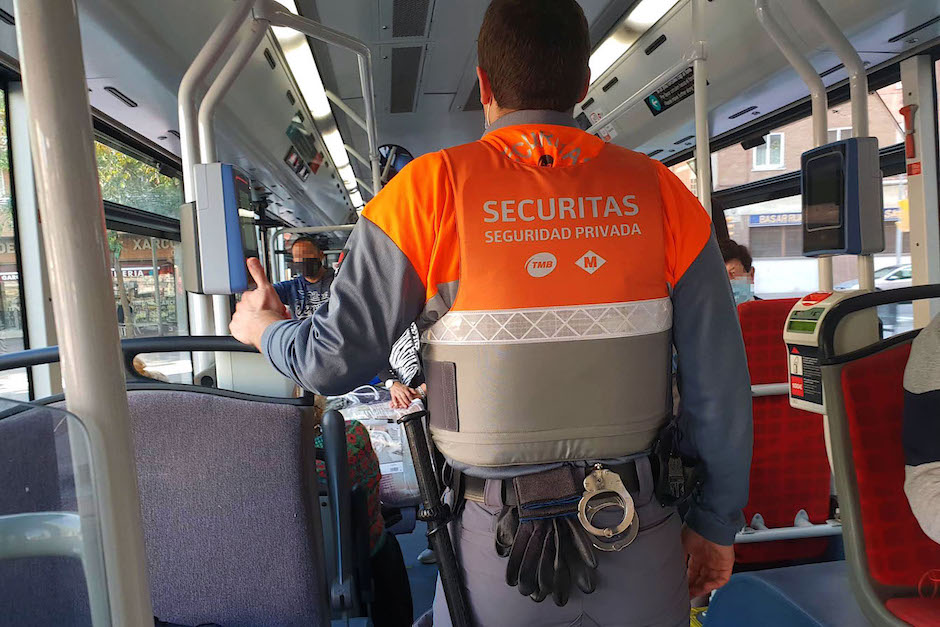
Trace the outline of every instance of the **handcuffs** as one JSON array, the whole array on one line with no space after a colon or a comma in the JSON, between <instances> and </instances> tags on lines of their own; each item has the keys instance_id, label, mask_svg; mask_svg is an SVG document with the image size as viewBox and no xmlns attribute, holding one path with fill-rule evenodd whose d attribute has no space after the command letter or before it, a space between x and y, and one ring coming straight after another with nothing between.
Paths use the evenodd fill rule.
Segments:
<instances>
[{"instance_id":1,"label":"handcuffs","mask_svg":"<svg viewBox=\"0 0 940 627\"><path fill-rule=\"evenodd\" d=\"M578 504L578 518L582 526L590 536L593 546L600 550L609 552L622 550L634 541L639 531L639 519L633 499L624 485L622 479L617 473L605 468L600 464L595 464L592 472L586 476L583 483L585 491ZM623 510L623 517L619 523L611 527L597 527L592 523L597 513L615 506Z\"/></svg>"}]
</instances>

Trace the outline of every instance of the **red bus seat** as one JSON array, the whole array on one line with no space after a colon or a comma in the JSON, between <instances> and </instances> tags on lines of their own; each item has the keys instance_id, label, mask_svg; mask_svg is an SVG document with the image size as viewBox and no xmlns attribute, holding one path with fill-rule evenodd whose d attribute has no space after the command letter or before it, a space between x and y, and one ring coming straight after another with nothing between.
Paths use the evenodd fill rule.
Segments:
<instances>
[{"instance_id":1,"label":"red bus seat","mask_svg":"<svg viewBox=\"0 0 940 627\"><path fill-rule=\"evenodd\" d=\"M873 581L887 587L897 587L910 590L909 598L892 598L885 605L895 616L915 626L940 626L940 596L935 588L923 591L923 580L940 569L940 546L923 533L911 510L904 492L905 464L902 442L903 375L910 352L910 344L906 343L846 364L842 370L841 381L857 484L861 526L869 575Z\"/></svg>"},{"instance_id":2,"label":"red bus seat","mask_svg":"<svg viewBox=\"0 0 940 627\"><path fill-rule=\"evenodd\" d=\"M749 501L744 511L747 523L757 513L761 514L768 528L793 526L795 516L800 509L805 509L812 524L823 524L829 516L831 475L826 452L822 419L820 415L791 408L787 395L753 397L754 442L750 481ZM785 383L788 379L788 367L786 349L782 336L786 318L797 299L749 301L738 306L739 315L752 385ZM822 556L828 546L828 538L774 541L735 546L736 561L740 563L768 563L799 559L814 559Z\"/></svg>"}]
</instances>

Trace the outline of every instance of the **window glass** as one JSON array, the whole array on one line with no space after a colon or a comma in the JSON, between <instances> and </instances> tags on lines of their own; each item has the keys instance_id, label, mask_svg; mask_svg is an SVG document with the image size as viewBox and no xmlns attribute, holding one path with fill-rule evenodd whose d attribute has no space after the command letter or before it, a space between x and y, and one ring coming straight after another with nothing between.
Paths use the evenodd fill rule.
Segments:
<instances>
[{"instance_id":1,"label":"window glass","mask_svg":"<svg viewBox=\"0 0 940 627\"><path fill-rule=\"evenodd\" d=\"M0 90L0 354L22 351L25 347L23 317L15 235L15 223L11 192L8 137L6 126L6 94ZM26 368L0 372L0 397L21 400L29 400L29 381Z\"/></svg>"},{"instance_id":2,"label":"window glass","mask_svg":"<svg viewBox=\"0 0 940 627\"><path fill-rule=\"evenodd\" d=\"M713 171L714 187L715 191L762 180L800 169L800 155L814 146L812 120L808 117L773 130L766 136L764 144L746 151L740 144L727 147L713 154ZM869 119L870 133L878 139L880 149L903 141L903 119L898 110L903 106L903 95L900 82L878 90L869 95ZM828 109L829 141L845 139L851 136L851 105L847 102Z\"/></svg>"},{"instance_id":3,"label":"window glass","mask_svg":"<svg viewBox=\"0 0 940 627\"><path fill-rule=\"evenodd\" d=\"M781 170L785 169L784 156L784 133L770 133L764 137L764 144L756 147L752 149L753 161L753 168L756 170L766 170L768 169Z\"/></svg>"},{"instance_id":4,"label":"window glass","mask_svg":"<svg viewBox=\"0 0 940 627\"><path fill-rule=\"evenodd\" d=\"M801 195L789 197L726 210L725 215L730 238L748 247L754 260L755 274L755 293L764 298L792 297L802 295L817 289L818 281L815 259L802 257L802 216ZM903 217L906 211L907 185L905 174L885 178L883 183L884 207L885 251L875 255L876 279L887 282L888 275L899 268L910 265L910 241L907 224ZM841 289L854 289L858 286L856 257L842 256L833 259L834 284ZM900 287L905 279L910 282L909 270L902 279L881 288Z\"/></svg>"},{"instance_id":5,"label":"window glass","mask_svg":"<svg viewBox=\"0 0 940 627\"><path fill-rule=\"evenodd\" d=\"M161 174L157 167L123 151L115 146L105 144L103 139L95 143L96 157L102 196L104 200L169 217L179 219L179 208L183 201L182 184L181 179Z\"/></svg>"},{"instance_id":6,"label":"window glass","mask_svg":"<svg viewBox=\"0 0 940 627\"><path fill-rule=\"evenodd\" d=\"M119 330L121 338L182 335L188 334L186 295L183 289L180 269L181 257L181 245L174 241L118 231L108 230L112 279ZM192 383L192 367L189 353L140 355L148 374L156 373L173 382Z\"/></svg>"},{"instance_id":7,"label":"window glass","mask_svg":"<svg viewBox=\"0 0 940 627\"><path fill-rule=\"evenodd\" d=\"M852 131L851 127L844 127L842 128L830 128L828 131L828 142L832 143L838 141L852 137Z\"/></svg>"}]
</instances>

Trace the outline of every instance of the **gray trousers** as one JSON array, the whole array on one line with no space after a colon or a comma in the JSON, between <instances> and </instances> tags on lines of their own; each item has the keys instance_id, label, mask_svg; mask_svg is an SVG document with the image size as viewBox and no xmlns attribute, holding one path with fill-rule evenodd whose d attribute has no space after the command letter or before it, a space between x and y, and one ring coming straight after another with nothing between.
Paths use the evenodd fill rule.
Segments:
<instances>
[{"instance_id":1,"label":"gray trousers","mask_svg":"<svg viewBox=\"0 0 940 627\"><path fill-rule=\"evenodd\" d=\"M640 531L636 541L619 552L596 552L598 563L598 583L595 592L587 596L575 587L566 606L559 608L549 598L538 604L505 583L506 558L498 557L494 547L496 522L500 506L467 502L460 516L450 525L451 535L462 571L470 607L476 627L556 626L561 627L688 627L690 606L686 576L686 559L680 540L681 522L674 508L663 508L652 494L651 478L646 464L640 473L640 492L632 495L638 508ZM434 627L450 627L451 623L440 582L438 581L433 609Z\"/></svg>"}]
</instances>

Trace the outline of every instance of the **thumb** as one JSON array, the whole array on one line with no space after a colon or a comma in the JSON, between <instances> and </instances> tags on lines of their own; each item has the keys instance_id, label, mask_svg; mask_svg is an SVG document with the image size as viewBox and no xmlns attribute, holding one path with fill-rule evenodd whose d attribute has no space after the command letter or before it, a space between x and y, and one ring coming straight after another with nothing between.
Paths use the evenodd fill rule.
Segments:
<instances>
[{"instance_id":1,"label":"thumb","mask_svg":"<svg viewBox=\"0 0 940 627\"><path fill-rule=\"evenodd\" d=\"M247 260L247 267L250 274L256 285L260 288L265 287L270 285L263 267L259 259L252 257Z\"/></svg>"}]
</instances>

